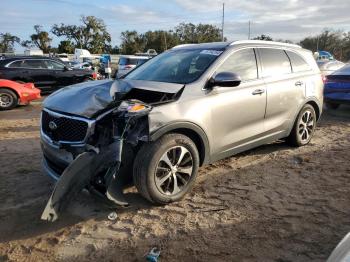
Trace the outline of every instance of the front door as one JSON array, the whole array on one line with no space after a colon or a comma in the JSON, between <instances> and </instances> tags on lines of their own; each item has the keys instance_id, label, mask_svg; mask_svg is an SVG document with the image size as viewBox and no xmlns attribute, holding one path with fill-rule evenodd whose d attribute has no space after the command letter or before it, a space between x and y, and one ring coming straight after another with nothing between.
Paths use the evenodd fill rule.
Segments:
<instances>
[{"instance_id":1,"label":"front door","mask_svg":"<svg viewBox=\"0 0 350 262\"><path fill-rule=\"evenodd\" d=\"M221 66L217 69L216 73L229 71L237 74L241 77L242 81L240 85L236 87L216 87L208 94L208 98L212 107L212 119L213 127L212 132L213 140L213 154L230 155L236 151L241 151L240 148L248 146L258 140L262 135L264 131L264 118L266 106L266 93L264 81L258 78L258 72L256 56L253 48L247 48L236 51L225 60Z\"/></svg>"}]
</instances>

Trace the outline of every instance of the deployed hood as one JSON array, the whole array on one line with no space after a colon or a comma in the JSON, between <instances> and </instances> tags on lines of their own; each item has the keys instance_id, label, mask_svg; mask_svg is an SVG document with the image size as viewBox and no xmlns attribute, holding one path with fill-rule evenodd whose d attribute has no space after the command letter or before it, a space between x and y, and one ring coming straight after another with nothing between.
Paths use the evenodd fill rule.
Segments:
<instances>
[{"instance_id":1,"label":"deployed hood","mask_svg":"<svg viewBox=\"0 0 350 262\"><path fill-rule=\"evenodd\" d=\"M183 89L183 84L166 83L137 80L132 80L120 79L118 80L105 80L86 82L66 87L59 90L52 94L44 100L44 108L63 113L66 113L80 116L88 118L92 118L119 103L123 98L130 99L137 99L149 104L170 101Z\"/></svg>"}]
</instances>

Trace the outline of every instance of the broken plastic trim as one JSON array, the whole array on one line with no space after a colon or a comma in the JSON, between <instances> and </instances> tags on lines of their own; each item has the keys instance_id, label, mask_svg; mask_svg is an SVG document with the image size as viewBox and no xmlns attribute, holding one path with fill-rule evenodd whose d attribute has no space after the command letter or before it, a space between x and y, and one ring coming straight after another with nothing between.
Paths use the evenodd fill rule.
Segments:
<instances>
[{"instance_id":1,"label":"broken plastic trim","mask_svg":"<svg viewBox=\"0 0 350 262\"><path fill-rule=\"evenodd\" d=\"M97 150L84 152L78 155L64 171L56 184L54 189L42 214L41 219L53 222L58 219L59 215L65 208L74 196L84 188L88 186L94 176L100 172L104 168L109 167L107 173L106 182L107 191L106 192L106 197L116 204L124 206L128 205L123 194L123 183L119 176L119 172L124 143L128 142L135 145L140 140L144 139L144 136L149 136L144 132L148 131L148 120L147 115L153 108L139 101L130 100L128 101L123 101L116 110L112 112L113 130L111 139L113 142L107 145L102 146ZM111 169L114 172L109 172ZM112 174L111 178L109 174Z\"/></svg>"}]
</instances>

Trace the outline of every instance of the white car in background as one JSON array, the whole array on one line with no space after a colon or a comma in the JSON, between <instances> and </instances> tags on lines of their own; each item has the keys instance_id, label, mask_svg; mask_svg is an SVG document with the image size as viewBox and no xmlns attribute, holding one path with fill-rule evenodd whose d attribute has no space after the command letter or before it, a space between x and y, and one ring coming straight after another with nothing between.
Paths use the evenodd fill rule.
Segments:
<instances>
[{"instance_id":1,"label":"white car in background","mask_svg":"<svg viewBox=\"0 0 350 262\"><path fill-rule=\"evenodd\" d=\"M331 74L345 65L346 64L342 62L337 60L318 60L317 63L322 75L325 76L329 75Z\"/></svg>"},{"instance_id":2,"label":"white car in background","mask_svg":"<svg viewBox=\"0 0 350 262\"><path fill-rule=\"evenodd\" d=\"M141 65L142 64L151 58L152 57L144 56L127 55L123 55L119 57L118 69L116 73L115 78L119 78L128 73L137 66Z\"/></svg>"},{"instance_id":3,"label":"white car in background","mask_svg":"<svg viewBox=\"0 0 350 262\"><path fill-rule=\"evenodd\" d=\"M55 55L57 56L57 59L58 57L61 61L66 62L70 62L68 55L69 54L63 53Z\"/></svg>"}]
</instances>

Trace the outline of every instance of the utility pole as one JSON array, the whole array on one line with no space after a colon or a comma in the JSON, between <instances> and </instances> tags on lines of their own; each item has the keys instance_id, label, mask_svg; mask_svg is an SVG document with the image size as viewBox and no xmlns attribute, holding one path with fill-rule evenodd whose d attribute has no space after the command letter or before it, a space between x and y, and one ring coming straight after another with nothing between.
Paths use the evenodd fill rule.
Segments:
<instances>
[{"instance_id":1,"label":"utility pole","mask_svg":"<svg viewBox=\"0 0 350 262\"><path fill-rule=\"evenodd\" d=\"M222 41L224 41L224 5L225 5L223 2L222 15L222 31L221 29L222 33Z\"/></svg>"},{"instance_id":2,"label":"utility pole","mask_svg":"<svg viewBox=\"0 0 350 262\"><path fill-rule=\"evenodd\" d=\"M251 30L251 23L249 19L248 28L248 40L250 40Z\"/></svg>"},{"instance_id":3,"label":"utility pole","mask_svg":"<svg viewBox=\"0 0 350 262\"><path fill-rule=\"evenodd\" d=\"M165 31L163 31L164 41L165 46L165 50L164 51L168 50L167 49L167 41Z\"/></svg>"}]
</instances>

